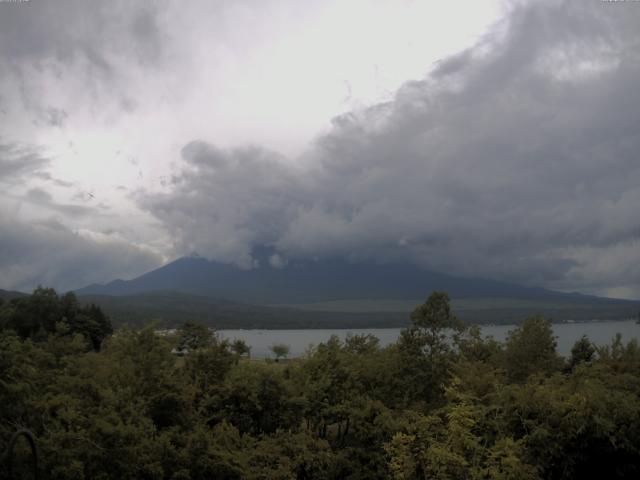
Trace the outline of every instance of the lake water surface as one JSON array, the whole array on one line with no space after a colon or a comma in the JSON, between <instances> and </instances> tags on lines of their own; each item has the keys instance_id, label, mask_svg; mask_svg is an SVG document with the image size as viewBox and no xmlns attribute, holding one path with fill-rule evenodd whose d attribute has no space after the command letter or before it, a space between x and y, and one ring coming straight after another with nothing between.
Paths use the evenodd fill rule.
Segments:
<instances>
[{"instance_id":1,"label":"lake water surface","mask_svg":"<svg viewBox=\"0 0 640 480\"><path fill-rule=\"evenodd\" d=\"M384 346L396 341L400 333L401 328L373 328L371 329L315 329L293 330L220 330L219 334L223 338L244 340L252 348L251 352L253 357L262 358L272 356L269 347L276 343L284 343L290 347L290 356L302 356L311 344L316 345L329 339L332 334L344 339L348 333L357 334L372 334L380 340L380 345ZM633 338L640 339L640 326L632 320L625 321L565 323L552 325L554 332L557 337L558 351L561 355L569 355L571 347L582 335L587 335L592 342L599 345L610 344L616 333L620 333L625 343ZM515 325L501 325L497 326L482 326L483 335L491 336L500 341L504 340L508 332L513 329Z\"/></svg>"}]
</instances>

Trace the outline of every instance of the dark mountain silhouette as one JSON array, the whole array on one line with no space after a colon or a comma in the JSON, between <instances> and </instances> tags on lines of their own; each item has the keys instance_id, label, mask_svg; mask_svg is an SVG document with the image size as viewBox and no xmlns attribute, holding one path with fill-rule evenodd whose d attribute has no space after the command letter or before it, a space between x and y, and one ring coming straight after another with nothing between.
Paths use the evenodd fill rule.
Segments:
<instances>
[{"instance_id":1,"label":"dark mountain silhouette","mask_svg":"<svg viewBox=\"0 0 640 480\"><path fill-rule=\"evenodd\" d=\"M95 284L75 291L80 295L96 294L101 295L120 296L159 291L171 291L200 296L219 298L254 304L291 304L353 299L425 299L432 290L447 291L452 298L494 298L579 304L627 303L631 302L579 294L559 292L537 287L528 287L499 281L475 278L464 278L428 271L409 265L378 265L370 263L353 263L343 260L306 261L289 264L282 268L275 268L262 261L260 267L244 270L233 265L211 261L195 255L179 259L131 280L116 280L104 285Z\"/></svg>"},{"instance_id":2,"label":"dark mountain silhouette","mask_svg":"<svg viewBox=\"0 0 640 480\"><path fill-rule=\"evenodd\" d=\"M15 298L19 298L28 296L28 294L16 291L9 291L1 289L0 290L0 299L4 301L7 301Z\"/></svg>"}]
</instances>

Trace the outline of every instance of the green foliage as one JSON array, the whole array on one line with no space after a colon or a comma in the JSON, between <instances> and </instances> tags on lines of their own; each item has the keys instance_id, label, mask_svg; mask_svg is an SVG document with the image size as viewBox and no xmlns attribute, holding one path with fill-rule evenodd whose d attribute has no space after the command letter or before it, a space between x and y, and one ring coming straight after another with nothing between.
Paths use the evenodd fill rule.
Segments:
<instances>
[{"instance_id":1,"label":"green foliage","mask_svg":"<svg viewBox=\"0 0 640 480\"><path fill-rule=\"evenodd\" d=\"M638 478L640 474L640 348L635 340L625 343L618 335L609 346L595 348L585 337L577 342L567 363L555 353L555 342L546 320L532 317L513 331L504 344L482 337L476 328L465 328L451 313L446 295L437 292L414 312L412 325L395 344L382 348L376 338L368 336L333 337L309 351L306 357L280 362L249 360L246 345L220 340L206 326L185 325L176 340L157 335L153 328L123 329L100 340L106 329L98 312L82 305L70 293L59 298L52 290L40 289L31 303L24 298L11 300L0 306L0 424L0 453L16 429L27 428L37 436L44 479L142 479L181 480L228 479L425 479L518 480L592 478ZM171 354L177 340L190 352L182 357ZM0 479L7 476L4 463L0 462Z\"/></svg>"},{"instance_id":2,"label":"green foliage","mask_svg":"<svg viewBox=\"0 0 640 480\"><path fill-rule=\"evenodd\" d=\"M179 329L179 341L178 346L179 350L187 352L208 347L214 344L215 336L210 328L200 323L194 322L187 322Z\"/></svg>"},{"instance_id":3,"label":"green foliage","mask_svg":"<svg viewBox=\"0 0 640 480\"><path fill-rule=\"evenodd\" d=\"M429 407L438 406L444 399L444 387L450 375L452 365L458 354L454 348L459 342L460 336L465 330L465 325L451 312L449 296L443 292L433 292L423 305L417 306L411 314L412 326L402 332L398 344L401 368L398 374L406 380L407 386L406 392L407 400L411 403L419 402Z\"/></svg>"},{"instance_id":4,"label":"green foliage","mask_svg":"<svg viewBox=\"0 0 640 480\"><path fill-rule=\"evenodd\" d=\"M72 291L59 297L53 288L37 287L32 295L13 299L0 305L0 329L9 329L14 331L22 338L29 338L39 341L46 339L49 334L83 335L94 350L99 350L104 339L113 333L112 325L109 319L98 306L91 304L84 306L80 305Z\"/></svg>"},{"instance_id":5,"label":"green foliage","mask_svg":"<svg viewBox=\"0 0 640 480\"><path fill-rule=\"evenodd\" d=\"M289 355L290 349L288 345L281 343L277 344L275 344L269 347L269 348L276 357L276 361L280 359L281 358L285 358Z\"/></svg>"},{"instance_id":6,"label":"green foliage","mask_svg":"<svg viewBox=\"0 0 640 480\"><path fill-rule=\"evenodd\" d=\"M233 352L240 357L245 356L250 357L251 352L251 348L244 340L240 339L235 339L230 345Z\"/></svg>"},{"instance_id":7,"label":"green foliage","mask_svg":"<svg viewBox=\"0 0 640 480\"><path fill-rule=\"evenodd\" d=\"M230 349L227 341L220 342L216 340L207 348L202 348L194 350L186 357L184 369L193 385L200 389L202 392L206 392L210 386L219 383L225 376L236 362L238 357Z\"/></svg>"},{"instance_id":8,"label":"green foliage","mask_svg":"<svg viewBox=\"0 0 640 480\"><path fill-rule=\"evenodd\" d=\"M509 333L505 343L504 356L504 368L510 380L517 382L524 382L531 374L549 374L560 369L562 365L562 361L556 352L556 341L549 321L541 317L535 316L527 319L515 329Z\"/></svg>"},{"instance_id":9,"label":"green foliage","mask_svg":"<svg viewBox=\"0 0 640 480\"><path fill-rule=\"evenodd\" d=\"M416 327L423 329L435 335L440 334L444 329L449 328L458 331L463 329L463 325L451 311L449 294L448 293L435 291L429 297L424 304L416 307L411 315L411 319Z\"/></svg>"},{"instance_id":10,"label":"green foliage","mask_svg":"<svg viewBox=\"0 0 640 480\"><path fill-rule=\"evenodd\" d=\"M601 363L589 365L579 365L570 376L556 374L540 382L535 378L523 385L511 385L504 389L495 400L500 409L503 426L512 432L514 437L522 441L529 459L536 462L544 478L570 479L583 477L594 478L635 478L640 472L640 468L637 459L640 452L637 441L640 430L640 406L638 399L640 383L637 376L614 374L610 366Z\"/></svg>"},{"instance_id":11,"label":"green foliage","mask_svg":"<svg viewBox=\"0 0 640 480\"><path fill-rule=\"evenodd\" d=\"M430 416L409 412L405 430L395 434L390 442L385 444L385 449L390 457L389 464L393 479L410 479L431 478L444 480L497 478L508 479L526 479L533 480L538 478L535 467L527 463L524 457L525 452L520 443L507 436L498 438L482 435L488 430L486 424L491 411L480 404L472 397L460 391L461 384L459 379L454 379L446 394L449 401L446 406Z\"/></svg>"},{"instance_id":12,"label":"green foliage","mask_svg":"<svg viewBox=\"0 0 640 480\"><path fill-rule=\"evenodd\" d=\"M571 350L571 356L569 360L569 367L573 369L579 364L585 362L591 362L595 356L596 350L595 346L590 342L586 335L584 335L577 341L576 341Z\"/></svg>"},{"instance_id":13,"label":"green foliage","mask_svg":"<svg viewBox=\"0 0 640 480\"><path fill-rule=\"evenodd\" d=\"M379 339L371 334L353 335L352 333L348 333L345 340L345 350L351 353L364 355L374 353L379 350Z\"/></svg>"},{"instance_id":14,"label":"green foliage","mask_svg":"<svg viewBox=\"0 0 640 480\"><path fill-rule=\"evenodd\" d=\"M302 420L303 399L295 396L290 384L286 381L282 369L274 365L259 363L242 363L230 372L224 383L211 390L205 404L205 408L209 424L216 424L226 420L231 422L242 433L248 433L256 435L267 434L272 434L279 430L288 430L297 427Z\"/></svg>"}]
</instances>

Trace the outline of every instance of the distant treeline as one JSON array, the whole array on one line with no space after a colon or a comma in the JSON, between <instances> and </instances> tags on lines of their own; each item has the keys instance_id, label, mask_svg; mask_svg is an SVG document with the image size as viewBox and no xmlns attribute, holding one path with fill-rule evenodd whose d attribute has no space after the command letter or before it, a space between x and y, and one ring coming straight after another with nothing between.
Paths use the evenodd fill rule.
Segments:
<instances>
[{"instance_id":1,"label":"distant treeline","mask_svg":"<svg viewBox=\"0 0 640 480\"><path fill-rule=\"evenodd\" d=\"M186 322L201 322L217 329L243 329L378 328L403 328L410 325L409 311L362 312L346 311L317 311L247 304L175 292L152 292L123 296L87 295L79 296L80 302L98 304L111 318L114 326L143 326L154 321L159 327L174 328ZM555 302L523 302L522 306L511 299L503 304L494 301L495 307L469 308L470 301L464 301L464 308L457 308L456 300L452 300L452 310L467 323L480 324L515 324L533 314L540 314L554 321L605 319L624 319L636 316L640 305L630 302L563 303Z\"/></svg>"},{"instance_id":2,"label":"distant treeline","mask_svg":"<svg viewBox=\"0 0 640 480\"><path fill-rule=\"evenodd\" d=\"M216 329L268 329L403 328L410 325L409 311L375 311L375 301L370 307L372 311L339 311L333 305L331 311L309 310L279 306L254 305L170 291L158 291L125 296L87 295L76 296L71 292L59 296L62 305L50 309L46 316L57 315L57 322L66 316L68 322L75 317L75 312L65 312L69 304L81 309L91 305L107 315L115 329L124 326L143 327L152 323L159 328L175 328L187 322L199 322ZM570 320L592 320L625 319L637 316L640 305L633 302L600 301L592 303L578 302L552 302L506 299L489 299L482 301L471 299L454 299L450 307L461 319L470 324L515 324L534 314L541 315L555 322ZM53 289L39 288L33 292L34 300L29 300L30 295L8 292L0 296L0 323L10 321L21 325L36 321L26 311L40 308L37 304L46 305L58 296ZM41 300L48 295L48 301Z\"/></svg>"},{"instance_id":3,"label":"distant treeline","mask_svg":"<svg viewBox=\"0 0 640 480\"><path fill-rule=\"evenodd\" d=\"M348 336L344 342L335 337L309 351L303 359L254 361L245 343L220 340L204 326L188 322L172 337L156 335L153 328L121 329L111 336L94 308L77 306L70 297L56 297L46 289L37 292L35 305L3 304L0 344L0 452L4 451L13 432L26 427L35 435L40 452L41 479L353 479L511 479L640 478L640 349L635 339L625 344L619 337L610 345L597 349L586 337L576 342L568 358L559 357L549 321L533 316L514 329L503 344L481 336L477 327L469 327L453 315L447 294L436 292L411 314L411 322L396 342L382 349L374 336ZM28 478L29 452L21 442L15 454L18 478ZM277 356L286 358L287 348L280 345L272 349ZM0 478L7 478L6 462L1 461ZM16 314L30 321L25 325L16 325Z\"/></svg>"}]
</instances>

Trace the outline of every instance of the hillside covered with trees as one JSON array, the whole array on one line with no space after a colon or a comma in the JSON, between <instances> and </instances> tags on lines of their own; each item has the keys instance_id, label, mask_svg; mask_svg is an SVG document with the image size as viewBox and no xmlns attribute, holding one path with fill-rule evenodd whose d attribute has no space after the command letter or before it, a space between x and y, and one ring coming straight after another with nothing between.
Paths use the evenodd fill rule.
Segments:
<instances>
[{"instance_id":1,"label":"hillside covered with trees","mask_svg":"<svg viewBox=\"0 0 640 480\"><path fill-rule=\"evenodd\" d=\"M457 316L469 323L513 324L533 314L541 314L556 321L571 320L575 321L626 319L637 315L640 302L556 291L538 287L526 286L483 278L466 278L426 270L411 264L378 264L367 262L350 262L340 258L309 261L298 261L276 268L269 266L269 258L277 252L258 248L253 253L260 267L246 269L196 256L183 257L130 280L115 280L104 285L92 284L75 292L83 301L97 304L109 314L115 324L143 325L154 320L166 327L174 327L186 321L199 321L218 329L253 328L259 329L401 327L408 326L406 313L423 298L425 292L446 290L452 299L452 308Z\"/></svg>"},{"instance_id":2,"label":"hillside covered with trees","mask_svg":"<svg viewBox=\"0 0 640 480\"><path fill-rule=\"evenodd\" d=\"M625 343L618 337L611 345L596 348L586 337L576 343L568 359L558 356L549 322L541 317L531 317L514 329L503 344L481 336L477 327L468 327L452 314L447 294L435 292L411 314L411 323L396 343L382 349L374 336L350 336L343 342L335 337L309 351L306 357L274 362L253 360L243 342L221 341L205 327L187 323L175 337L158 336L152 328L110 330L110 322L97 307L78 306L70 295L60 297L43 288L30 298L13 300L0 308L0 451L4 451L14 431L25 427L35 435L40 452L40 478L55 479L426 479L523 479L636 478L640 475L640 348L635 340ZM28 478L30 455L25 443L18 443L14 462L20 478ZM8 475L5 459L0 465L0 479Z\"/></svg>"}]
</instances>

